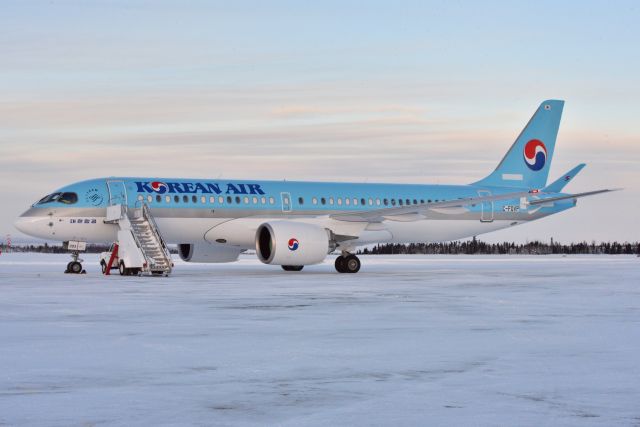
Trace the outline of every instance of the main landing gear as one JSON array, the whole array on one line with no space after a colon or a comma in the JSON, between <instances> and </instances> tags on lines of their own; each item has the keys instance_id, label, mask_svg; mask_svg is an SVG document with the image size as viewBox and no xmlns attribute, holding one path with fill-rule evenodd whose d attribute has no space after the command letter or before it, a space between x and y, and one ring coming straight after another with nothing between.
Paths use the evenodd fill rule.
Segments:
<instances>
[{"instance_id":1,"label":"main landing gear","mask_svg":"<svg viewBox=\"0 0 640 427\"><path fill-rule=\"evenodd\" d=\"M345 253L335 259L335 266L336 270L340 273L357 273L360 269L361 263L358 257L352 254Z\"/></svg>"}]
</instances>

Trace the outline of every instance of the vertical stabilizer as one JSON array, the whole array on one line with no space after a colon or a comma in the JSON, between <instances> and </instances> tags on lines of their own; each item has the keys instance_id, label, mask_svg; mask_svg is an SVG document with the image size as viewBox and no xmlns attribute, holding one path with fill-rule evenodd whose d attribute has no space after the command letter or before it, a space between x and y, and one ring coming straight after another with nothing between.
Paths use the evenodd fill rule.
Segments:
<instances>
[{"instance_id":1,"label":"vertical stabilizer","mask_svg":"<svg viewBox=\"0 0 640 427\"><path fill-rule=\"evenodd\" d=\"M474 185L520 187L527 188L543 188L546 184L553 155L564 104L563 100L547 100L542 102L532 117L495 170L488 176Z\"/></svg>"}]
</instances>

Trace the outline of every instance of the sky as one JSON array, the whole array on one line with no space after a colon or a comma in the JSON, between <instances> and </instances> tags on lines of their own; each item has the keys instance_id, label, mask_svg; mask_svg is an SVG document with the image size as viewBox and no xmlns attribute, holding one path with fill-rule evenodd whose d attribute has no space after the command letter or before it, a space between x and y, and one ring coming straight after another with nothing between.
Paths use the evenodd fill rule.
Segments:
<instances>
[{"instance_id":1,"label":"sky","mask_svg":"<svg viewBox=\"0 0 640 427\"><path fill-rule=\"evenodd\" d=\"M634 1L535 2L451 1L383 2L327 1L320 2L110 1L8 1L0 3L0 241L9 233L16 239L22 238L12 223L30 204L59 187L76 181L103 176L134 176L462 184L473 182L492 171L542 100L552 98L567 100L550 175L551 181L582 161L588 165L566 190L574 192L621 187L624 191L580 200L577 208L537 222L484 236L487 241L554 239L561 241L640 240L640 102L640 6Z\"/></svg>"}]
</instances>

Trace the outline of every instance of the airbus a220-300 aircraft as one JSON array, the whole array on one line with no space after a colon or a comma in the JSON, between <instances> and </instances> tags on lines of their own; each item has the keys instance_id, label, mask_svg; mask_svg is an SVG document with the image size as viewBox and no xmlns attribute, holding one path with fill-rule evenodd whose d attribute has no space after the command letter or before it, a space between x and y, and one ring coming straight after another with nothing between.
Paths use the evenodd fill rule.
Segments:
<instances>
[{"instance_id":1,"label":"airbus a220-300 aircraft","mask_svg":"<svg viewBox=\"0 0 640 427\"><path fill-rule=\"evenodd\" d=\"M563 189L585 165L579 165L547 186L547 181L564 103L559 100L547 100L542 103L495 170L485 178L468 185L416 185L361 183L220 180L115 177L94 179L65 186L35 203L14 223L19 230L32 236L50 240L104 243L122 239L123 223L143 216L156 228L162 242L178 244L180 258L188 262L231 262L249 248L255 248L258 257L264 264L279 265L286 271L300 271L304 266L321 263L335 249L341 252L334 264L339 273L356 273L362 265L354 253L358 246L382 242L404 243L449 241L473 236L533 221L574 207L579 197L611 191L606 189L577 194L562 193ZM144 228L130 223L126 230L133 230L138 246L145 246ZM131 271L121 262L121 275Z\"/></svg>"}]
</instances>

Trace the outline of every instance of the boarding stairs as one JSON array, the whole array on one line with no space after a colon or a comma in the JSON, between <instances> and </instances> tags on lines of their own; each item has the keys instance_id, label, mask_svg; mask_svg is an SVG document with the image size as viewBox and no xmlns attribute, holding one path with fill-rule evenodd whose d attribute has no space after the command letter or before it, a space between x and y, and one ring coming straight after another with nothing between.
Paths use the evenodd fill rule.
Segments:
<instances>
[{"instance_id":1,"label":"boarding stairs","mask_svg":"<svg viewBox=\"0 0 640 427\"><path fill-rule=\"evenodd\" d=\"M143 202L139 207L130 209L125 205L115 205L107 207L107 216L105 223L118 224L118 257L131 272L150 275L167 275L171 273L173 264L170 253L158 228L147 204Z\"/></svg>"}]
</instances>

